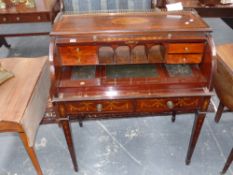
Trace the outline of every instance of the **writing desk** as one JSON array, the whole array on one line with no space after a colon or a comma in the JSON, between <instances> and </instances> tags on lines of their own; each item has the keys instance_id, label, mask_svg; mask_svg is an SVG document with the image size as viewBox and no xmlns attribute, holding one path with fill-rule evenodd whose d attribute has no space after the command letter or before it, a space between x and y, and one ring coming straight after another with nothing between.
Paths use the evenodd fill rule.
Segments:
<instances>
[{"instance_id":1,"label":"writing desk","mask_svg":"<svg viewBox=\"0 0 233 175\"><path fill-rule=\"evenodd\" d=\"M78 169L69 123L73 119L81 120L111 118L165 115L173 115L173 122L177 113L195 113L195 120L186 159L186 164L189 164L203 124L212 92L212 76L215 69L215 62L213 58L214 52L214 44L210 34L211 30L208 26L196 13L188 12L131 12L123 11L114 13L65 13L58 16L51 33L50 56L54 60L55 72L55 77L53 86L53 104L57 110L57 114L62 125L75 170Z\"/></svg>"}]
</instances>

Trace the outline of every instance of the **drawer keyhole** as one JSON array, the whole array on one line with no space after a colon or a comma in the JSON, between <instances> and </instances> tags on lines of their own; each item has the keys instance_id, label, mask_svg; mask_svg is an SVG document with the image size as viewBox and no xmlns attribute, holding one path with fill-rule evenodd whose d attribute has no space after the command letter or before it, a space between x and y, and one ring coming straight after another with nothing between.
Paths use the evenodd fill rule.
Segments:
<instances>
[{"instance_id":1,"label":"drawer keyhole","mask_svg":"<svg viewBox=\"0 0 233 175\"><path fill-rule=\"evenodd\" d=\"M174 107L174 103L171 101L167 101L167 106L169 109L173 109Z\"/></svg>"},{"instance_id":2,"label":"drawer keyhole","mask_svg":"<svg viewBox=\"0 0 233 175\"><path fill-rule=\"evenodd\" d=\"M96 107L97 111L100 112L102 111L102 104L97 104Z\"/></svg>"}]
</instances>

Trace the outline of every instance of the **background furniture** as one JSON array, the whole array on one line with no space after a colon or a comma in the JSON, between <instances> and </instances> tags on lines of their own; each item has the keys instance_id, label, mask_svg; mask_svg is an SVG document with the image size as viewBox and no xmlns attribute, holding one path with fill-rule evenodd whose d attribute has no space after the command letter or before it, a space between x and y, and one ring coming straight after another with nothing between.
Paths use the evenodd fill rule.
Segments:
<instances>
[{"instance_id":1,"label":"background furniture","mask_svg":"<svg viewBox=\"0 0 233 175\"><path fill-rule=\"evenodd\" d=\"M0 86L0 132L18 132L27 152L30 157L33 164L38 174L39 175L43 174L38 161L33 147L36 134L37 130L42 119L46 108L49 94L50 84L49 62L47 56L42 58L16 58L0 59L2 66L6 69L14 73L15 77L7 81Z\"/></svg>"},{"instance_id":2,"label":"background furniture","mask_svg":"<svg viewBox=\"0 0 233 175\"><path fill-rule=\"evenodd\" d=\"M233 18L233 4L227 4L225 5L218 3L217 4L213 6L209 6L207 5L201 4L199 0L167 0L167 4L168 3L182 2L183 5L185 9L189 10L194 9L198 12L200 16L205 17L214 17L229 18Z\"/></svg>"},{"instance_id":3,"label":"background furniture","mask_svg":"<svg viewBox=\"0 0 233 175\"><path fill-rule=\"evenodd\" d=\"M136 10L136 9L140 10L145 9L151 9L153 0L63 0L64 4L64 10L67 11L77 11L82 12L101 10L108 10L127 9L132 9Z\"/></svg>"},{"instance_id":4,"label":"background furniture","mask_svg":"<svg viewBox=\"0 0 233 175\"><path fill-rule=\"evenodd\" d=\"M167 2L168 3L182 2L183 5L186 10L190 10L195 9L201 17L219 17L223 19L232 29L233 27L233 4L225 4L225 5L218 3L216 5L212 6L205 5L200 3L200 0L162 0ZM217 0L216 1L217 3Z\"/></svg>"},{"instance_id":5,"label":"background furniture","mask_svg":"<svg viewBox=\"0 0 233 175\"><path fill-rule=\"evenodd\" d=\"M217 62L217 70L214 76L214 84L217 95L218 96L220 101L219 104L216 116L215 117L215 121L217 122L220 120L223 110L225 106L229 108L231 110L233 110L233 44L225 44L217 47L217 55L218 53Z\"/></svg>"},{"instance_id":6,"label":"background furniture","mask_svg":"<svg viewBox=\"0 0 233 175\"><path fill-rule=\"evenodd\" d=\"M217 52L218 56L217 63L217 70L214 76L214 84L217 95L218 96L220 101L219 104L217 112L215 117L215 121L218 122L220 120L225 106L229 108L231 110L233 110L233 44L225 44L217 47ZM233 160L233 147L232 149L221 173L225 174Z\"/></svg>"},{"instance_id":7,"label":"background furniture","mask_svg":"<svg viewBox=\"0 0 233 175\"><path fill-rule=\"evenodd\" d=\"M146 12L121 12L123 13L80 14L64 13L56 20L51 35L50 55L53 56L55 71L54 95L53 101L58 113L64 132L75 170L78 169L69 122L74 119L83 120L108 118L131 117L154 115L160 114L165 115L170 114L174 116L178 113L195 113L195 120L186 159L186 164L189 164L203 123L212 92L212 76L215 65L212 59L212 50L213 44L208 25L197 15L189 12L162 13Z\"/></svg>"},{"instance_id":8,"label":"background furniture","mask_svg":"<svg viewBox=\"0 0 233 175\"><path fill-rule=\"evenodd\" d=\"M20 23L27 23L31 22L32 23L45 22L49 22L53 23L53 21L56 15L60 10L61 7L60 0L35 0L36 7L34 8L26 8L24 4L20 3L17 5L11 5L5 9L0 9L0 26L1 24ZM47 35L49 34L49 31L45 32L38 32L24 33L0 34L0 48L3 44L4 45L9 48L11 46L6 42L5 37L11 37L26 36Z\"/></svg>"}]
</instances>

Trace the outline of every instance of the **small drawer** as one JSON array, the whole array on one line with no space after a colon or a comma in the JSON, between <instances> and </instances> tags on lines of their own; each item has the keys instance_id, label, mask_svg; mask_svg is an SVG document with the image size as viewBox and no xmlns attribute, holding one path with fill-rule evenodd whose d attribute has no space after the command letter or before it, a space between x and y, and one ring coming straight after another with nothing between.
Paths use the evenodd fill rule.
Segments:
<instances>
[{"instance_id":1,"label":"small drawer","mask_svg":"<svg viewBox=\"0 0 233 175\"><path fill-rule=\"evenodd\" d=\"M178 111L194 109L198 108L200 100L200 98L198 97L182 97L180 98L163 98L149 99L145 99L137 100L136 105L136 111L139 112L161 112Z\"/></svg>"},{"instance_id":2,"label":"small drawer","mask_svg":"<svg viewBox=\"0 0 233 175\"><path fill-rule=\"evenodd\" d=\"M203 55L201 54L168 54L166 57L166 61L164 61L168 64L183 64L187 63L192 64L197 64L201 62L202 58Z\"/></svg>"},{"instance_id":3,"label":"small drawer","mask_svg":"<svg viewBox=\"0 0 233 175\"><path fill-rule=\"evenodd\" d=\"M58 48L60 57L63 65L94 65L98 63L97 48L96 46L59 46Z\"/></svg>"},{"instance_id":4,"label":"small drawer","mask_svg":"<svg viewBox=\"0 0 233 175\"><path fill-rule=\"evenodd\" d=\"M204 49L204 45L206 44L202 43L181 43L179 44L168 44L167 47L167 53L203 53Z\"/></svg>"},{"instance_id":5,"label":"small drawer","mask_svg":"<svg viewBox=\"0 0 233 175\"><path fill-rule=\"evenodd\" d=\"M132 112L133 110L133 106L131 101L125 100L108 100L104 101L92 101L74 102L70 102L65 104L66 108L66 112L70 114L87 113L99 113L104 112L102 113L109 112Z\"/></svg>"}]
</instances>

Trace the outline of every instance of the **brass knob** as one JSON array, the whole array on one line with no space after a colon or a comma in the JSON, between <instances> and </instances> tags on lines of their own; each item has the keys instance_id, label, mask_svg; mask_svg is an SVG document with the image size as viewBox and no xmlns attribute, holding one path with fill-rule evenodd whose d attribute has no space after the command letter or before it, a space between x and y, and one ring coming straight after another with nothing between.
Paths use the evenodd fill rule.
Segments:
<instances>
[{"instance_id":1,"label":"brass knob","mask_svg":"<svg viewBox=\"0 0 233 175\"><path fill-rule=\"evenodd\" d=\"M95 35L93 35L93 41L97 41L97 36Z\"/></svg>"},{"instance_id":2,"label":"brass knob","mask_svg":"<svg viewBox=\"0 0 233 175\"><path fill-rule=\"evenodd\" d=\"M3 20L3 22L6 22L7 20L8 19L4 17Z\"/></svg>"},{"instance_id":3,"label":"brass knob","mask_svg":"<svg viewBox=\"0 0 233 175\"><path fill-rule=\"evenodd\" d=\"M172 38L172 34L170 33L168 33L168 38L171 39Z\"/></svg>"},{"instance_id":4,"label":"brass knob","mask_svg":"<svg viewBox=\"0 0 233 175\"><path fill-rule=\"evenodd\" d=\"M96 107L97 111L100 112L102 111L102 104L97 104Z\"/></svg>"},{"instance_id":5,"label":"brass knob","mask_svg":"<svg viewBox=\"0 0 233 175\"><path fill-rule=\"evenodd\" d=\"M189 51L189 48L187 47L184 48L185 51Z\"/></svg>"},{"instance_id":6,"label":"brass knob","mask_svg":"<svg viewBox=\"0 0 233 175\"><path fill-rule=\"evenodd\" d=\"M16 17L16 20L19 21L20 21L20 17Z\"/></svg>"},{"instance_id":7,"label":"brass knob","mask_svg":"<svg viewBox=\"0 0 233 175\"><path fill-rule=\"evenodd\" d=\"M174 103L171 101L167 101L167 106L169 109L173 109L174 107Z\"/></svg>"},{"instance_id":8,"label":"brass knob","mask_svg":"<svg viewBox=\"0 0 233 175\"><path fill-rule=\"evenodd\" d=\"M188 59L184 57L183 60L183 62L186 62L187 60Z\"/></svg>"},{"instance_id":9,"label":"brass knob","mask_svg":"<svg viewBox=\"0 0 233 175\"><path fill-rule=\"evenodd\" d=\"M38 16L37 19L40 20L41 20L41 16Z\"/></svg>"}]
</instances>

